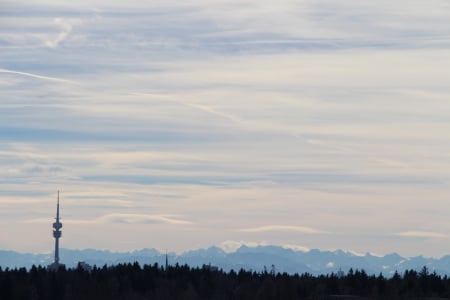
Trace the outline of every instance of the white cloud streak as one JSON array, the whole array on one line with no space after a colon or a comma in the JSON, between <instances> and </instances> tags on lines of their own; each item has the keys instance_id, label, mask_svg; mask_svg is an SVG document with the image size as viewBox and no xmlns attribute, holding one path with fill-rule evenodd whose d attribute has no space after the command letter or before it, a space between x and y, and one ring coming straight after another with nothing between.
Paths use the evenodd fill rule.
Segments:
<instances>
[{"instance_id":1,"label":"white cloud streak","mask_svg":"<svg viewBox=\"0 0 450 300\"><path fill-rule=\"evenodd\" d=\"M180 225L190 225L194 223L185 220L177 219L176 217L167 215L148 215L144 214L122 213L112 213L93 219L63 219L63 223L72 224L111 224L115 223L122 224L157 224ZM26 223L50 223L49 219L43 218L35 219L23 221Z\"/></svg>"},{"instance_id":2,"label":"white cloud streak","mask_svg":"<svg viewBox=\"0 0 450 300\"><path fill-rule=\"evenodd\" d=\"M26 72L12 70L4 69L0 69L0 73L2 73L18 75L42 80L49 81L64 83L71 84L78 84L76 81L70 80L63 78L53 77L37 74Z\"/></svg>"},{"instance_id":3,"label":"white cloud streak","mask_svg":"<svg viewBox=\"0 0 450 300\"><path fill-rule=\"evenodd\" d=\"M264 226L242 229L239 231L253 233L258 233L274 231L279 231L296 232L306 234L322 234L327 233L321 230L309 227L302 226L280 225L268 225Z\"/></svg>"},{"instance_id":4,"label":"white cloud streak","mask_svg":"<svg viewBox=\"0 0 450 300\"><path fill-rule=\"evenodd\" d=\"M60 43L67 39L72 30L72 25L68 22L62 18L57 18L55 19L54 20L54 24L60 27L61 31L55 39L45 41L45 45L50 48L54 48L58 47Z\"/></svg>"},{"instance_id":5,"label":"white cloud streak","mask_svg":"<svg viewBox=\"0 0 450 300\"><path fill-rule=\"evenodd\" d=\"M425 231L405 231L397 234L396 235L401 237L410 238L429 239L447 239L450 237L446 234L440 233L439 232Z\"/></svg>"}]
</instances>

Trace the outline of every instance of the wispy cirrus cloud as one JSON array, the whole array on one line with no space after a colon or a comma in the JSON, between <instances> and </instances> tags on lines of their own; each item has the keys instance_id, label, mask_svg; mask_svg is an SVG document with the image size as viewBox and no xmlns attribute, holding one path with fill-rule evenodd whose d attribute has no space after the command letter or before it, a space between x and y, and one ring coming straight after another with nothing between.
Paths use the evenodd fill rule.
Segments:
<instances>
[{"instance_id":1,"label":"wispy cirrus cloud","mask_svg":"<svg viewBox=\"0 0 450 300\"><path fill-rule=\"evenodd\" d=\"M159 224L182 225L189 225L194 223L186 220L179 219L175 216L169 215L150 215L144 214L122 213L112 213L93 219L63 219L63 222L69 224L107 224L111 223L126 224ZM39 218L37 219L32 219L23 221L26 223L49 223L49 219L45 218Z\"/></svg>"},{"instance_id":2,"label":"wispy cirrus cloud","mask_svg":"<svg viewBox=\"0 0 450 300\"><path fill-rule=\"evenodd\" d=\"M73 84L79 84L75 81L58 77L54 77L37 74L33 73L18 71L6 69L0 69L0 73L3 73L16 75L28 77L38 79L49 81L64 83Z\"/></svg>"},{"instance_id":3,"label":"wispy cirrus cloud","mask_svg":"<svg viewBox=\"0 0 450 300\"><path fill-rule=\"evenodd\" d=\"M267 225L265 226L256 227L240 229L240 231L244 232L255 233L268 232L275 231L296 232L306 234L323 234L327 232L314 228L302 226L282 225Z\"/></svg>"},{"instance_id":4,"label":"wispy cirrus cloud","mask_svg":"<svg viewBox=\"0 0 450 300\"><path fill-rule=\"evenodd\" d=\"M142 224L161 224L182 225L186 225L193 224L192 222L185 220L179 219L174 216L166 215L152 215L138 214L134 214L114 213L116 214L111 214L103 216L96 220L101 222L112 223L119 223Z\"/></svg>"},{"instance_id":5,"label":"wispy cirrus cloud","mask_svg":"<svg viewBox=\"0 0 450 300\"><path fill-rule=\"evenodd\" d=\"M430 231L406 231L398 233L395 235L398 236L408 238L430 239L448 239L449 235L443 233Z\"/></svg>"},{"instance_id":6,"label":"wispy cirrus cloud","mask_svg":"<svg viewBox=\"0 0 450 300\"><path fill-rule=\"evenodd\" d=\"M55 39L45 41L45 45L48 47L52 48L56 48L61 43L68 38L68 37L72 30L72 24L71 24L66 20L62 18L55 18L54 20L54 24L60 27L61 31Z\"/></svg>"}]
</instances>

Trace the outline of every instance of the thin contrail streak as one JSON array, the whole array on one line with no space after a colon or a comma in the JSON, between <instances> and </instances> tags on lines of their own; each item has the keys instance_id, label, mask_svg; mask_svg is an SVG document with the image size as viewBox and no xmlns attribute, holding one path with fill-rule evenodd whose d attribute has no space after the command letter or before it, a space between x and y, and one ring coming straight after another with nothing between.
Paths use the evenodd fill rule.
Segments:
<instances>
[{"instance_id":1,"label":"thin contrail streak","mask_svg":"<svg viewBox=\"0 0 450 300\"><path fill-rule=\"evenodd\" d=\"M30 77L38 79L46 80L51 81L66 83L74 84L78 84L77 82L70 80L62 78L53 77L36 74L25 72L11 70L5 69L0 69L0 73L6 73L13 74Z\"/></svg>"}]
</instances>

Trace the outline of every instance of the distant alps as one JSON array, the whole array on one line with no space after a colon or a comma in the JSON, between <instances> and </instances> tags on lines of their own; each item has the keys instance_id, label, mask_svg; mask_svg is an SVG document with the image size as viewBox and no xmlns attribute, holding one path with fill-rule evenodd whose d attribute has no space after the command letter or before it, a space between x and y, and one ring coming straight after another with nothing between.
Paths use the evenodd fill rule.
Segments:
<instances>
[{"instance_id":1,"label":"distant alps","mask_svg":"<svg viewBox=\"0 0 450 300\"><path fill-rule=\"evenodd\" d=\"M341 250L331 251L323 251L316 249L305 251L294 250L277 246L249 246L243 245L232 252L226 252L221 248L215 246L205 249L192 250L180 254L168 253L168 261L170 265L178 264L182 265L186 264L193 267L207 265L215 266L226 271L244 269L259 272L267 271L293 274L298 273L309 273L314 275L336 273L340 271L347 273L350 268L364 270L369 274L382 274L388 277L397 272L401 274L406 270L419 270L426 266L430 272L435 272L442 275L450 275L450 255L439 258L426 258L421 256L406 258L394 253L383 256L377 256L370 254L360 255L350 252ZM137 262L141 264L154 264L165 265L166 254L154 249L145 249L129 252L117 252L89 249L81 250L61 249L60 259L68 267L74 267L82 261L92 265L101 266L132 262ZM41 254L21 253L13 251L0 250L0 268L7 268L24 267L29 268L33 265L48 266L52 261L53 253Z\"/></svg>"}]
</instances>

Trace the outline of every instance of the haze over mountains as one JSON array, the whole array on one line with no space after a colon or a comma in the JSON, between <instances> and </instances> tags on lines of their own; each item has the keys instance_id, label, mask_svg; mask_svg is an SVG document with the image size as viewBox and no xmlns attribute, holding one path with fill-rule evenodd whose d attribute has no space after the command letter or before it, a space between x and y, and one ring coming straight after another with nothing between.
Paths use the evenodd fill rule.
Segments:
<instances>
[{"instance_id":1,"label":"haze over mountains","mask_svg":"<svg viewBox=\"0 0 450 300\"><path fill-rule=\"evenodd\" d=\"M439 274L450 275L450 255L439 258L426 258L422 256L406 258L394 253L383 256L377 256L370 254L360 255L341 250L331 251L323 251L316 249L305 251L298 251L277 246L261 246L251 247L244 245L232 252L226 252L222 249L215 246L205 249L191 250L178 255L174 253L168 253L169 264L187 264L194 267L211 264L226 271L244 269L258 271L266 271L286 272L291 274L308 272L315 275L322 274L336 273L340 270L347 272L350 268L357 269L363 269L370 274L377 274L382 273L386 276L391 276L396 270L400 273L412 269L419 270L426 266L431 272L435 271ZM80 260L96 266L110 265L137 261L141 264L152 264L157 263L164 266L165 260L165 254L155 249L144 249L131 252L113 252L105 250L99 250L89 249L81 250L61 249L61 260L68 267L75 267ZM20 253L13 251L0 250L0 264L1 268L30 267L34 264L46 266L52 262L53 253L41 254Z\"/></svg>"}]
</instances>

